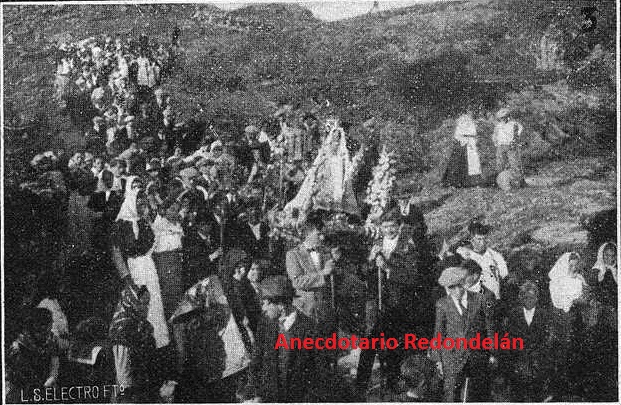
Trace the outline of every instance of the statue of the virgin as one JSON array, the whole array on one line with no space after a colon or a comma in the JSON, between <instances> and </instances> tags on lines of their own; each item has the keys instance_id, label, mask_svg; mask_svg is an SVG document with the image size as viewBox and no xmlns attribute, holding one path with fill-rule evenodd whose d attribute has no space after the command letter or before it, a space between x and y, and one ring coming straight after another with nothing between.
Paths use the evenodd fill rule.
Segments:
<instances>
[{"instance_id":1,"label":"statue of the virgin","mask_svg":"<svg viewBox=\"0 0 621 405\"><path fill-rule=\"evenodd\" d=\"M318 153L301 186L296 197L286 205L284 211L289 215L295 216L297 210L299 220L304 218L311 211L322 209L334 213L343 213L351 215L361 215L352 186L352 178L356 169L346 146L346 133L336 120L329 120L326 124L327 134Z\"/></svg>"}]
</instances>

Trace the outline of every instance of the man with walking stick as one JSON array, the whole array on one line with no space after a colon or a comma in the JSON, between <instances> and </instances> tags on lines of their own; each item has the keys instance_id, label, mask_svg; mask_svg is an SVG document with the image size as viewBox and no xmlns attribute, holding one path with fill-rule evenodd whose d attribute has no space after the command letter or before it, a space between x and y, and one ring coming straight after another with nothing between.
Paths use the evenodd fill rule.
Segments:
<instances>
[{"instance_id":1,"label":"man with walking stick","mask_svg":"<svg viewBox=\"0 0 621 405\"><path fill-rule=\"evenodd\" d=\"M398 205L386 211L380 220L382 236L372 248L369 257L369 271L368 275L369 291L377 291L377 316L370 329L369 337L396 338L400 343L398 349L386 351L382 355L382 372L387 389L396 389L401 361L405 358L403 343L404 334L413 333L419 336L430 336L431 330L433 308L431 275L417 240L404 224L404 220ZM357 374L357 394L363 397L366 392L376 352L372 350L364 350L361 354Z\"/></svg>"}]
</instances>

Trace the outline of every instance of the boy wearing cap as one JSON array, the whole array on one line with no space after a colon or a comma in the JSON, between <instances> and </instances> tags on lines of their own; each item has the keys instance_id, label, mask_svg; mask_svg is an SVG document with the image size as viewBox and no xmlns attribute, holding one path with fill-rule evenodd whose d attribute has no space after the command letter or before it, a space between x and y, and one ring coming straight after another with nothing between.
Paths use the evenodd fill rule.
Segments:
<instances>
[{"instance_id":1,"label":"boy wearing cap","mask_svg":"<svg viewBox=\"0 0 621 405\"><path fill-rule=\"evenodd\" d=\"M458 338L470 339L476 337L479 333L481 338L492 336L492 320L489 312L485 310L485 300L482 294L466 290L464 285L468 272L464 267L449 267L443 271L438 281L440 285L448 290L448 295L441 298L436 302L436 319L434 336L440 335L442 339L451 338L456 342ZM431 359L435 361L439 371L444 377L444 393L443 397L445 402L455 402L457 392L463 389L467 380L467 400L486 401L485 387L488 363L495 363L496 359L484 350L454 349L438 349L430 351Z\"/></svg>"},{"instance_id":2,"label":"boy wearing cap","mask_svg":"<svg viewBox=\"0 0 621 405\"><path fill-rule=\"evenodd\" d=\"M508 169L513 171L521 176L521 166L519 148L520 137L524 129L522 125L516 121L510 119L510 111L506 108L502 108L495 114L496 122L492 138L494 144L496 148L496 168L498 173Z\"/></svg>"},{"instance_id":3,"label":"boy wearing cap","mask_svg":"<svg viewBox=\"0 0 621 405\"><path fill-rule=\"evenodd\" d=\"M264 317L258 328L257 339L250 368L248 392L259 402L315 402L324 400L316 389L322 387L321 380L326 376L320 366L320 356L312 350L287 349L281 346L275 351L275 346L281 336L290 341L291 338L313 338L317 336L312 320L292 304L296 292L286 276L271 276L261 282L262 308Z\"/></svg>"}]
</instances>

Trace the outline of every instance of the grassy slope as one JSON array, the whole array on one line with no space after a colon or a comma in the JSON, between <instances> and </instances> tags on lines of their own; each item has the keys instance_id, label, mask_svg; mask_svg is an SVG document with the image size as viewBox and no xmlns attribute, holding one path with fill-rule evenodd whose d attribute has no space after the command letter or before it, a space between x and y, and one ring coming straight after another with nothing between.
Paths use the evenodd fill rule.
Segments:
<instances>
[{"instance_id":1,"label":"grassy slope","mask_svg":"<svg viewBox=\"0 0 621 405\"><path fill-rule=\"evenodd\" d=\"M531 174L550 177L556 169L570 174L563 186L528 189L509 194L493 189L452 192L443 206L428 213L431 231L438 236L456 231L454 226L483 210L498 229L494 235L506 252L535 228L551 221L579 222L579 209L593 204L602 208L614 203L615 175L611 159L603 156L580 160L584 172L603 170L607 174L592 186L607 193L596 193L571 186L582 175L571 170L576 165L560 153L561 169L544 165L546 156L536 156L542 145L551 150L551 144L541 143L551 113L575 139L585 134L573 112L582 110L581 120L590 120L614 94L614 82L605 78L580 89L586 96L600 99L600 106L585 109L583 101L566 101L552 82L557 79L539 75L534 69L534 60L529 50L552 20L570 28L582 3L564 1L531 2L480 1L429 4L326 24L308 17L301 9L276 6L282 18L269 17L275 6L258 6L237 10L234 15L249 19L261 16L278 28L272 32L250 33L211 27L190 17L195 11L194 6L39 6L20 9L5 5L5 32L13 30L16 42L5 46L5 96L28 113L49 119L47 139L69 138L73 130L59 115L50 101L54 69L50 45L66 34L77 39L105 33L136 35L142 31L165 40L175 23L181 25L186 52L185 69L166 85L184 117L197 113L200 103L207 118L230 117L240 127L272 112L276 101L287 99L303 102L310 95L331 100L334 113L356 124L373 116L379 118L381 139L402 152L402 165L410 170L402 174L430 195L447 194L436 187L457 110L473 99L492 105L502 98L517 106L529 134L534 134L527 158L533 160ZM602 43L609 53L614 40L611 22L615 14L602 12L599 17L601 28L591 40ZM522 81L473 88L474 78L482 79L520 76ZM489 166L493 156L488 137L492 128L482 125L484 165ZM236 76L242 79L239 89L226 89L228 81ZM549 82L553 89L531 88L524 94L524 86ZM606 126L592 121L589 126L595 133ZM577 90L569 88L571 99Z\"/></svg>"}]
</instances>

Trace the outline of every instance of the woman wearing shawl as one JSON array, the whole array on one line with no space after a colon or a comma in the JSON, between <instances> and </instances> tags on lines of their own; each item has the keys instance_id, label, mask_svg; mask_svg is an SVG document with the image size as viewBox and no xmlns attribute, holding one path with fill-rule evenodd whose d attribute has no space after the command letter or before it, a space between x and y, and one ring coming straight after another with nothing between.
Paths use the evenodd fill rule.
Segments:
<instances>
[{"instance_id":1,"label":"woman wearing shawl","mask_svg":"<svg viewBox=\"0 0 621 405\"><path fill-rule=\"evenodd\" d=\"M445 187L453 186L456 187L471 187L480 184L482 175L481 166L477 144L477 130L476 123L471 110L468 110L457 119L454 134L454 144L453 151L449 159L448 165L443 177L442 182Z\"/></svg>"},{"instance_id":2,"label":"woman wearing shawl","mask_svg":"<svg viewBox=\"0 0 621 405\"><path fill-rule=\"evenodd\" d=\"M149 305L148 318L153 327L153 333L157 348L168 346L170 340L164 312L158 274L151 255L154 242L154 235L150 225L147 220L148 206L146 198L141 191L141 182L135 177L128 177L126 184L125 198L118 215L112 231L111 240L113 260L123 280L141 285L146 285L149 291L151 300Z\"/></svg>"},{"instance_id":3,"label":"woman wearing shawl","mask_svg":"<svg viewBox=\"0 0 621 405\"><path fill-rule=\"evenodd\" d=\"M592 273L597 277L596 295L602 306L603 317L610 319L616 327L617 305L618 296L617 291L618 278L617 273L617 245L611 242L607 242L600 246L597 256L597 260L592 269Z\"/></svg>"},{"instance_id":4,"label":"woman wearing shawl","mask_svg":"<svg viewBox=\"0 0 621 405\"><path fill-rule=\"evenodd\" d=\"M568 314L574 305L580 303L586 295L586 282L583 276L579 272L578 266L580 257L576 252L567 252L559 258L548 275L550 279L550 293L553 305L558 311Z\"/></svg>"},{"instance_id":5,"label":"woman wearing shawl","mask_svg":"<svg viewBox=\"0 0 621 405\"><path fill-rule=\"evenodd\" d=\"M598 250L597 256L597 260L592 269L593 272L597 275L598 293L600 299L602 303L616 306L617 302L617 286L618 282L617 269L617 245L611 242L608 242L601 245Z\"/></svg>"},{"instance_id":6,"label":"woman wearing shawl","mask_svg":"<svg viewBox=\"0 0 621 405\"><path fill-rule=\"evenodd\" d=\"M145 285L140 286L130 283L123 290L109 329L109 338L114 358L116 373L116 382L121 387L120 398L129 402L155 402L158 381L155 381L153 360L156 356L156 343L153 337L154 328L147 318L150 311L150 294L148 289Z\"/></svg>"},{"instance_id":7,"label":"woman wearing shawl","mask_svg":"<svg viewBox=\"0 0 621 405\"><path fill-rule=\"evenodd\" d=\"M152 226L155 237L155 242L153 248L153 259L157 270L161 288L162 298L166 319L170 318L176 309L179 300L183 295L184 291L183 286L182 249L182 244L183 230L181 224L181 218L179 214L181 207L179 203L174 199L168 199L164 201L162 208L163 212L157 216Z\"/></svg>"},{"instance_id":8,"label":"woman wearing shawl","mask_svg":"<svg viewBox=\"0 0 621 405\"><path fill-rule=\"evenodd\" d=\"M574 252L566 252L559 258L548 275L550 279L549 287L551 299L553 306L552 335L554 342L554 356L557 373L555 390L562 392L566 391L568 374L572 372L572 362L578 350L576 339L580 324L582 310L587 306L588 286L584 278L579 272L580 256Z\"/></svg>"}]
</instances>

